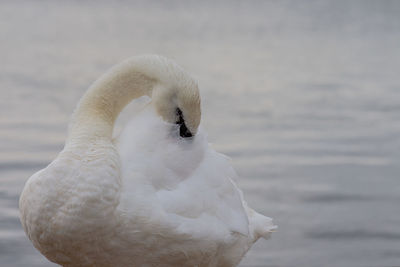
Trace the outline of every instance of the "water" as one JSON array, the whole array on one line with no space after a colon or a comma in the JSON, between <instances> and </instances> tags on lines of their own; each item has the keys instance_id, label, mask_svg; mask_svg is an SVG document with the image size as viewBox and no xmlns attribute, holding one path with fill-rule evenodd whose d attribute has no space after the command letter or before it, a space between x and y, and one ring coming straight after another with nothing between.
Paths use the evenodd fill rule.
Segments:
<instances>
[{"instance_id":1,"label":"water","mask_svg":"<svg viewBox=\"0 0 400 267\"><path fill-rule=\"evenodd\" d=\"M69 117L78 100L90 83L114 64L132 55L158 53L176 60L198 80L201 88L203 112L202 122L215 148L229 156L241 177L238 181L250 205L259 211L274 218L280 229L269 241L260 240L250 251L240 266L387 266L400 265L400 184L399 180L400 112L400 37L400 4L396 1L268 1L177 2L103 2L1 1L0 6L0 58L0 245L0 266L54 266L36 251L25 236L18 220L18 197L24 183L30 175L50 162L63 147ZM118 129L129 116L129 109L120 117Z\"/></svg>"}]
</instances>

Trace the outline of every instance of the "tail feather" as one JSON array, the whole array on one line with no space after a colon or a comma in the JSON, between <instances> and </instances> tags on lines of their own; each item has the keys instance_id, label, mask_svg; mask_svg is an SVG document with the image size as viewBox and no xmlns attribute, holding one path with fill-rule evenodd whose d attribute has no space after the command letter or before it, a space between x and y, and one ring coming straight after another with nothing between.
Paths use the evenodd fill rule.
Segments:
<instances>
[{"instance_id":1,"label":"tail feather","mask_svg":"<svg viewBox=\"0 0 400 267\"><path fill-rule=\"evenodd\" d=\"M264 215L258 213L253 210L250 209L249 212L250 226L253 233L254 238L254 242L258 240L261 237L268 239L271 235L271 233L276 231L278 227L277 226L273 224L273 222L272 218L264 216Z\"/></svg>"}]
</instances>

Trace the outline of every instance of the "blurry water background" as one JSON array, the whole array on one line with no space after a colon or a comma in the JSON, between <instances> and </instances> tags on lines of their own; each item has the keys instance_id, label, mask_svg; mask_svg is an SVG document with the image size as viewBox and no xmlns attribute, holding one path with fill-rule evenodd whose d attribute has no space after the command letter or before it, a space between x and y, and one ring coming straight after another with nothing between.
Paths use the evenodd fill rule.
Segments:
<instances>
[{"instance_id":1,"label":"blurry water background","mask_svg":"<svg viewBox=\"0 0 400 267\"><path fill-rule=\"evenodd\" d=\"M47 165L63 147L69 117L78 100L92 82L113 65L133 55L156 53L174 59L198 80L201 89L203 113L202 122L215 149L230 156L240 177L238 181L250 205L259 211L274 218L280 229L268 241L260 240L248 253L240 266L400 266L400 183L399 179L400 107L400 1L150 1L146 2L110 1L13 1L0 1L0 266L54 266L35 250L23 232L18 217L18 198L24 184L30 175ZM129 108L119 120L119 129L129 116Z\"/></svg>"}]
</instances>

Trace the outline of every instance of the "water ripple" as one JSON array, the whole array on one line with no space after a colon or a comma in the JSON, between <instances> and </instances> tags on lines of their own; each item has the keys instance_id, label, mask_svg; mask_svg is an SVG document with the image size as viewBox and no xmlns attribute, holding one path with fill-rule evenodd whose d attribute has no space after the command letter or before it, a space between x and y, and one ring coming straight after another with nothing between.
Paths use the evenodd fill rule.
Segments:
<instances>
[{"instance_id":1,"label":"water ripple","mask_svg":"<svg viewBox=\"0 0 400 267\"><path fill-rule=\"evenodd\" d=\"M318 231L314 231L306 233L306 237L313 239L318 239L341 240L357 240L374 239L393 240L395 241L400 240L400 233L396 232L377 231L357 230L347 230L339 231L341 230L331 231L320 231L316 230Z\"/></svg>"}]
</instances>

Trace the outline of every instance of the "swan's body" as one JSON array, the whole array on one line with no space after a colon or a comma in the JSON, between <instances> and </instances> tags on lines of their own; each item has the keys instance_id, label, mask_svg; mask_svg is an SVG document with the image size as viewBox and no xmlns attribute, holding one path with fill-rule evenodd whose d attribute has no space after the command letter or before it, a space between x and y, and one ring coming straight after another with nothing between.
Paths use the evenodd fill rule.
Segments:
<instances>
[{"instance_id":1,"label":"swan's body","mask_svg":"<svg viewBox=\"0 0 400 267\"><path fill-rule=\"evenodd\" d=\"M117 66L94 83L80 102L73 116L65 148L49 166L33 175L27 182L20 199L21 223L36 248L50 260L65 266L235 266L259 236L267 237L274 228L271 219L255 212L247 207L239 190L231 179L235 177L235 173L226 158L209 148L204 134L198 128L200 121L200 102L197 86L189 76L175 64L163 58L152 56L133 58ZM127 126L118 139L111 139L114 121L124 106L132 99L142 95L152 96L153 107L140 114ZM182 124L177 126L170 124L178 122L176 108L182 111L185 129L191 134L197 134L194 138L180 138L178 132L182 133Z\"/></svg>"}]
</instances>

